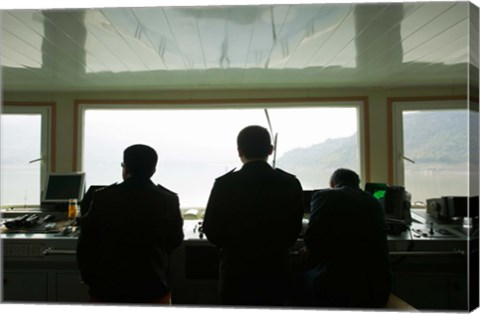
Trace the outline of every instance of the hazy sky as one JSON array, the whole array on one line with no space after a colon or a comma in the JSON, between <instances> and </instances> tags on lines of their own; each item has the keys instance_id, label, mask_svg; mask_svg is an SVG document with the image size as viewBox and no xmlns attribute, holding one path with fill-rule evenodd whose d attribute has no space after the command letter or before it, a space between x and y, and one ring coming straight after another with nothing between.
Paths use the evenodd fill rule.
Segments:
<instances>
[{"instance_id":1,"label":"hazy sky","mask_svg":"<svg viewBox=\"0 0 480 314\"><path fill-rule=\"evenodd\" d=\"M95 135L101 135L107 137L119 137L126 141L135 142L152 142L161 143L165 151L176 150L180 152L189 153L185 149L194 154L203 148L210 148L212 153L216 153L217 143L230 144L234 155L236 148L236 137L239 131L247 125L258 124L270 129L263 109L250 109L192 110L120 110L116 111L108 110L87 110L85 121L86 138L91 138ZM277 108L268 110L273 132L278 134L277 152L278 156L292 149L300 147L306 147L323 142L327 139L350 136L357 131L357 114L355 108L309 108L281 109ZM202 154L208 154L208 151L201 151Z\"/></svg>"}]
</instances>

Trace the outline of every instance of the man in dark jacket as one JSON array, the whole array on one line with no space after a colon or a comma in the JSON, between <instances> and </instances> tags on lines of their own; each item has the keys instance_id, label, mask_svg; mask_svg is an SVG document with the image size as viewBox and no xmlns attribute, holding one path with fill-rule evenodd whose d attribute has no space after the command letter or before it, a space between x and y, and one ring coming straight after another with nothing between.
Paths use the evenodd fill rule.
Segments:
<instances>
[{"instance_id":1,"label":"man in dark jacket","mask_svg":"<svg viewBox=\"0 0 480 314\"><path fill-rule=\"evenodd\" d=\"M261 126L249 126L242 130L237 137L238 154L244 165L239 171L233 171L216 179L207 205L203 227L208 240L221 250L220 271L220 294L225 305L282 305L290 287L290 278L288 259L289 249L295 242L302 228L303 200L301 183L294 176L279 169L273 168L266 162L273 149L268 131Z\"/></svg>"},{"instance_id":2,"label":"man in dark jacket","mask_svg":"<svg viewBox=\"0 0 480 314\"><path fill-rule=\"evenodd\" d=\"M319 190L312 197L311 214L304 238L308 256L313 264L313 268L306 272L304 277L307 290L303 294L306 304L312 306L335 307L374 308L385 306L391 290L391 275L389 266L387 240L383 209L378 201L371 195L359 189L359 176L354 172L347 169L338 169L333 174L330 181L331 189Z\"/></svg>"},{"instance_id":3,"label":"man in dark jacket","mask_svg":"<svg viewBox=\"0 0 480 314\"><path fill-rule=\"evenodd\" d=\"M163 302L169 295L169 288L166 277L169 255L183 240L183 222L180 212L178 195L159 185L155 185L149 178L154 174L158 155L152 148L144 145L133 145L124 150L123 173L123 183L115 184L95 192L88 212L81 222L81 230L78 241L77 258L82 279L88 286L92 300L101 302L136 303Z\"/></svg>"}]
</instances>

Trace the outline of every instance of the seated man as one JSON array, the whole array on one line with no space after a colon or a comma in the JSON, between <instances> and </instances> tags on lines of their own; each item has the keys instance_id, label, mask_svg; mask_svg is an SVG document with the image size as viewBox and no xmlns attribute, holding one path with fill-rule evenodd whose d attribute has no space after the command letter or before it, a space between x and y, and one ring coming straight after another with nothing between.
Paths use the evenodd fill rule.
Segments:
<instances>
[{"instance_id":1,"label":"seated man","mask_svg":"<svg viewBox=\"0 0 480 314\"><path fill-rule=\"evenodd\" d=\"M319 190L312 196L311 215L304 239L307 254L313 266L303 274L303 284L302 297L305 304L309 306L370 308L383 307L386 303L391 290L391 276L388 258L387 239L383 211L379 202L369 194L359 188L360 179L356 173L347 169L337 169L331 177L330 184L331 189Z\"/></svg>"},{"instance_id":2,"label":"seated man","mask_svg":"<svg viewBox=\"0 0 480 314\"><path fill-rule=\"evenodd\" d=\"M122 167L123 183L115 184L95 192L88 212L82 220L77 250L77 259L82 279L89 287L89 291L92 301L123 303L169 303L169 288L166 278L169 255L183 240L183 222L180 212L178 195L159 185L155 185L150 179L156 170L157 154L152 148L144 145L134 145L127 148L124 152Z\"/></svg>"}]
</instances>

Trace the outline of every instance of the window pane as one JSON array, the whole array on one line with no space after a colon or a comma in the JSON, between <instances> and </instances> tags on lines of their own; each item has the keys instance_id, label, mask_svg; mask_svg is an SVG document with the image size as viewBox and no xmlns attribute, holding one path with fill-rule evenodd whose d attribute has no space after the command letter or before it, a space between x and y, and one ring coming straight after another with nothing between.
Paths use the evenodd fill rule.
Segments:
<instances>
[{"instance_id":1,"label":"window pane","mask_svg":"<svg viewBox=\"0 0 480 314\"><path fill-rule=\"evenodd\" d=\"M41 114L1 114L1 169L0 180L1 196L0 203L2 206L11 205L39 205L41 192L40 186L41 174L41 161L29 163L41 157Z\"/></svg>"},{"instance_id":2,"label":"window pane","mask_svg":"<svg viewBox=\"0 0 480 314\"><path fill-rule=\"evenodd\" d=\"M120 163L122 159L123 150L130 145L140 143L152 146L158 152L159 160L153 181L179 194L181 207L205 208L210 190L216 178L235 168L239 169L242 165L238 157L236 139L238 132L247 125L261 125L269 129L269 125L264 109L138 110L108 110L90 109L85 111L84 158L87 185L104 185L122 181ZM359 150L357 140L357 111L356 107L344 108L320 108L273 108L268 110L273 132L277 137L276 167L297 175L302 183L304 189L327 187L330 174L336 167L349 167L359 172L360 166ZM342 127L338 128L338 121L342 121ZM272 163L273 155L268 160Z\"/></svg>"},{"instance_id":3,"label":"window pane","mask_svg":"<svg viewBox=\"0 0 480 314\"><path fill-rule=\"evenodd\" d=\"M413 161L405 160L405 187L412 195L412 202L426 202L426 199L444 196L468 196L468 116L466 110L439 110L425 111L403 111L404 139L404 156Z\"/></svg>"}]
</instances>

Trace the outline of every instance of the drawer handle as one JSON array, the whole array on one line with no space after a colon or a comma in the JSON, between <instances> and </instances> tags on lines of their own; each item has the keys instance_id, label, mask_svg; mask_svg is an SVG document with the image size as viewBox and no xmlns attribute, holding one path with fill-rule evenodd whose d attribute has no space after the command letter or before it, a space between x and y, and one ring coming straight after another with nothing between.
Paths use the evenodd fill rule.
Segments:
<instances>
[{"instance_id":1,"label":"drawer handle","mask_svg":"<svg viewBox=\"0 0 480 314\"><path fill-rule=\"evenodd\" d=\"M76 250L64 250L52 248L51 247L44 250L43 253L44 256L55 255L76 255Z\"/></svg>"},{"instance_id":2,"label":"drawer handle","mask_svg":"<svg viewBox=\"0 0 480 314\"><path fill-rule=\"evenodd\" d=\"M405 252L399 251L395 252L389 252L390 255L395 256L441 256L458 255L465 256L466 252L462 250L454 250L452 251L409 251Z\"/></svg>"}]
</instances>

